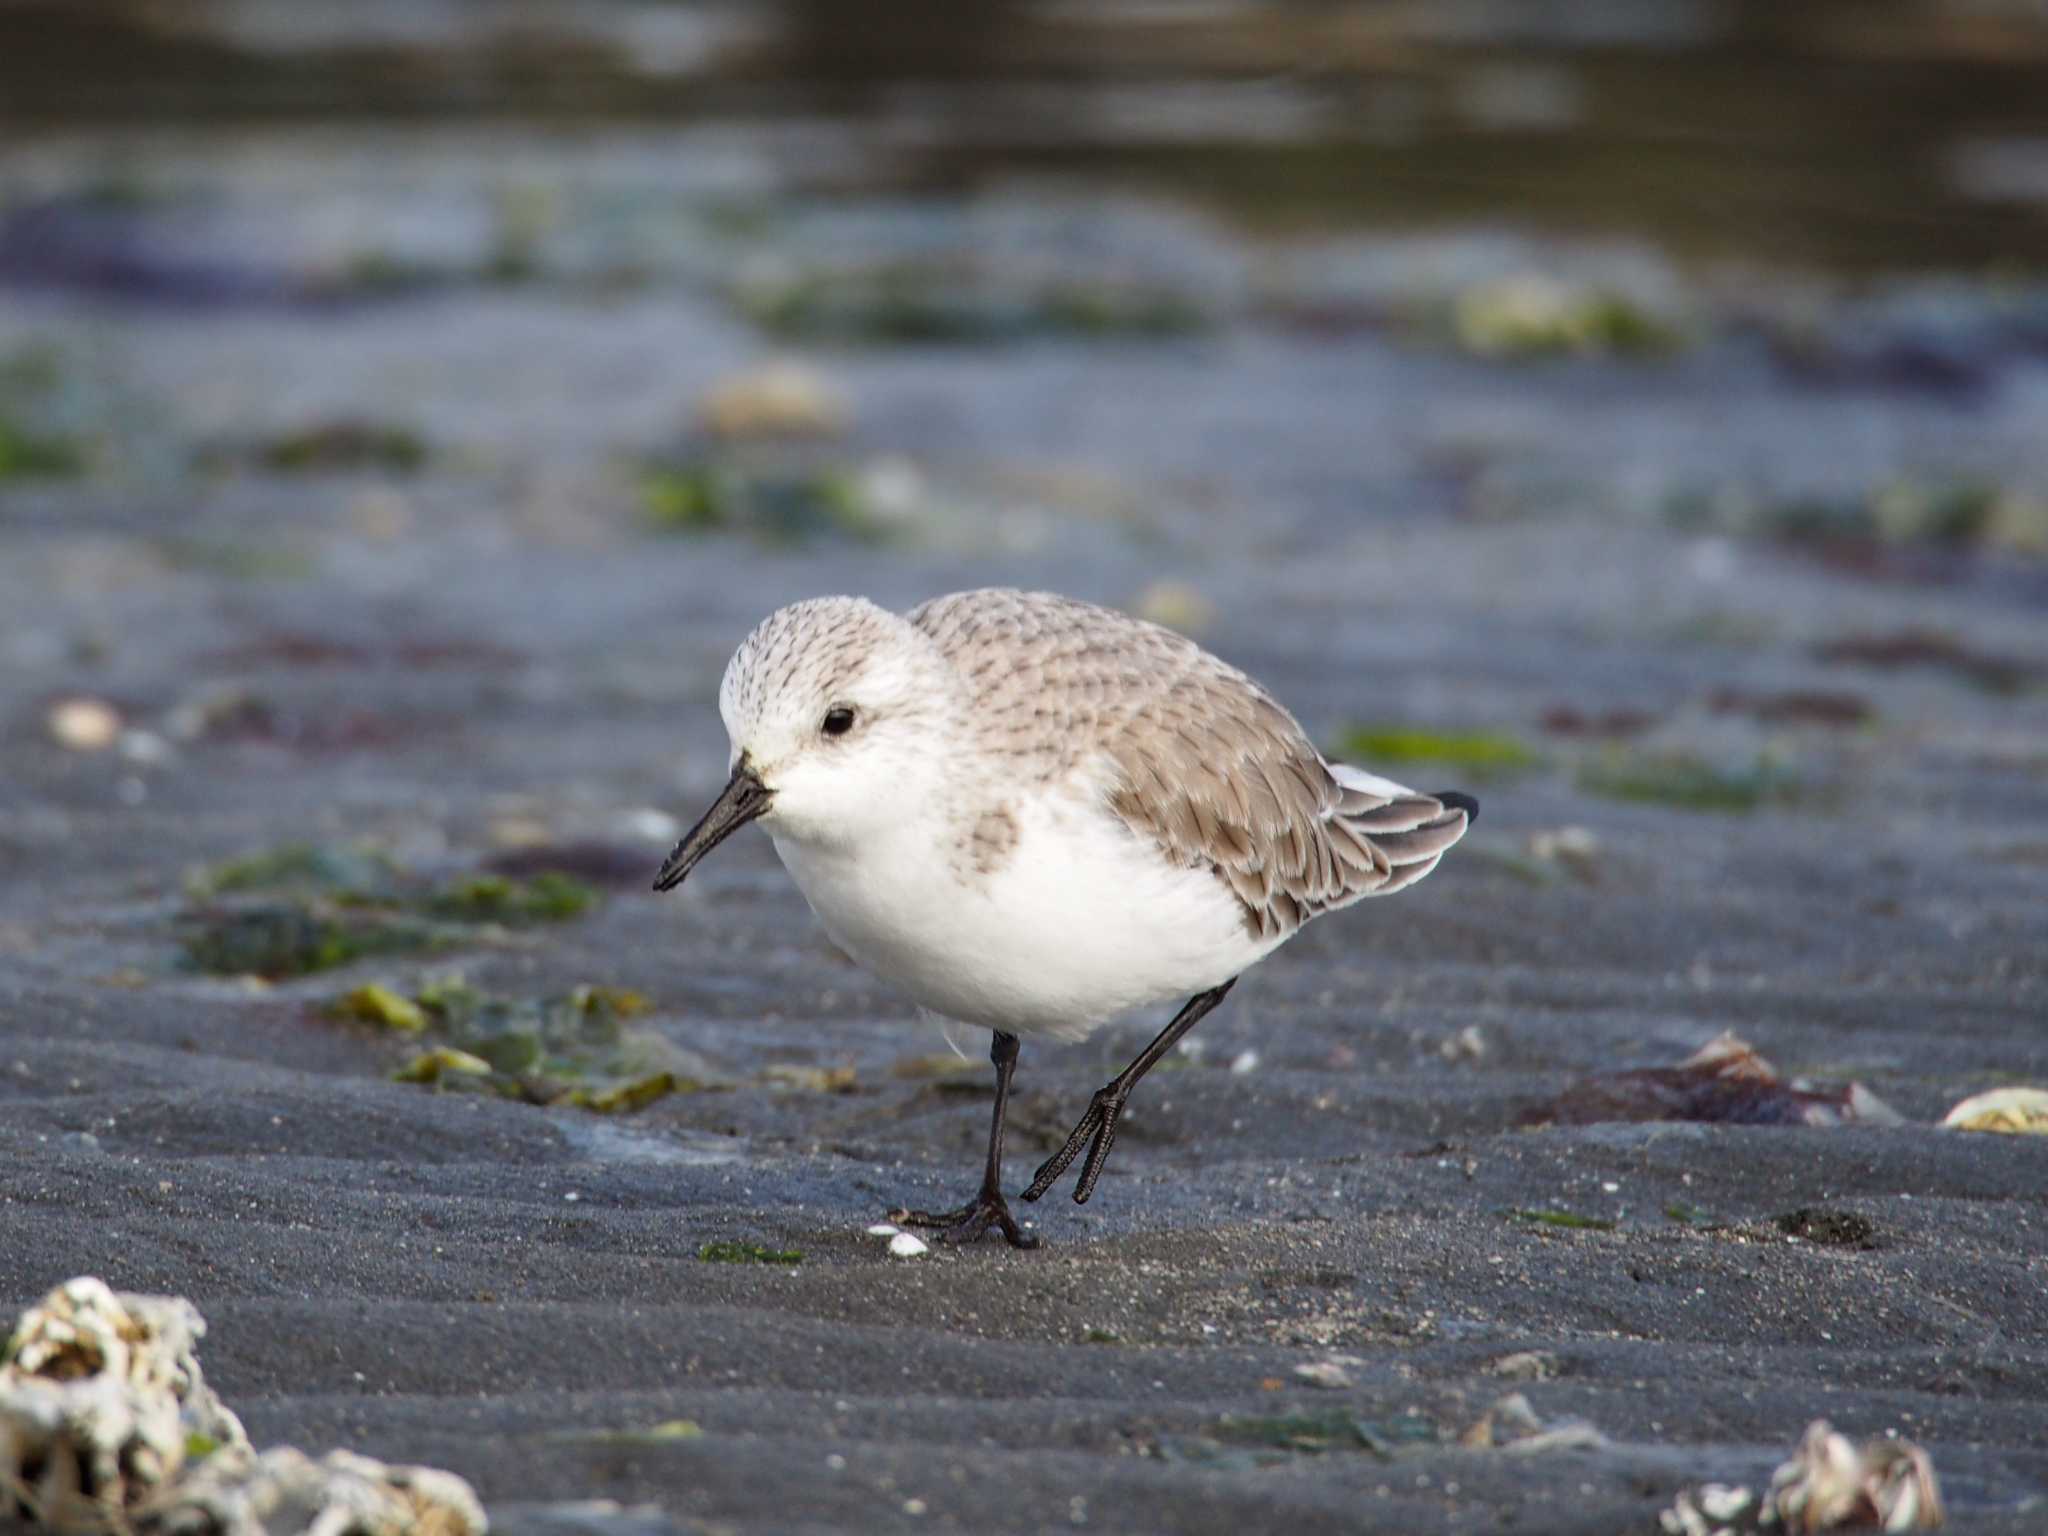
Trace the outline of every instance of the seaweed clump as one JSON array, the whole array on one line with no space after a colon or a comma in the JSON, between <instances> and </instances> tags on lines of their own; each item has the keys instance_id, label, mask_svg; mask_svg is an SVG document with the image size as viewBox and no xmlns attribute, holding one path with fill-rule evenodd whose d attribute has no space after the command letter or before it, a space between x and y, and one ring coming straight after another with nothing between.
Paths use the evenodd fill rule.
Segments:
<instances>
[{"instance_id":1,"label":"seaweed clump","mask_svg":"<svg viewBox=\"0 0 2048 1536\"><path fill-rule=\"evenodd\" d=\"M602 1114L634 1113L670 1095L706 1091L714 1087L701 1063L655 1031L629 1022L651 1009L647 998L629 989L584 984L557 998L495 996L455 976L428 982L411 995L383 986L361 987L335 1000L329 1011L338 1017L372 1022L416 1038L422 1048L394 1073L395 1080L450 1090L484 1092L530 1104L579 1108Z\"/></svg>"},{"instance_id":2,"label":"seaweed clump","mask_svg":"<svg viewBox=\"0 0 2048 1536\"><path fill-rule=\"evenodd\" d=\"M225 862L195 874L186 885L191 904L182 919L184 960L194 969L214 975L252 975L274 981L314 974L370 957L440 952L474 943L492 929L574 920L597 902L596 890L564 874L544 870L524 880L502 875L431 877L404 868L387 856L361 847L291 844Z\"/></svg>"}]
</instances>

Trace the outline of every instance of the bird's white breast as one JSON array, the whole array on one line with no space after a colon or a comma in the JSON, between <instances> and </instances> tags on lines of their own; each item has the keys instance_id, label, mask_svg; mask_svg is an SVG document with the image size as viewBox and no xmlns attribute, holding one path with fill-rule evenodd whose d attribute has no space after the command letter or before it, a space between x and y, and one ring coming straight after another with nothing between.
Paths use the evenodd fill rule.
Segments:
<instances>
[{"instance_id":1,"label":"bird's white breast","mask_svg":"<svg viewBox=\"0 0 2048 1536\"><path fill-rule=\"evenodd\" d=\"M770 830L781 859L832 938L855 959L935 1012L975 1025L1076 1039L1125 1010L1204 991L1234 976L1278 944L1250 934L1235 896L1208 870L1176 867L1081 787L1018 795L1007 807L1017 826L1014 846L984 871L962 855L957 820L912 818L854 846L820 846Z\"/></svg>"}]
</instances>

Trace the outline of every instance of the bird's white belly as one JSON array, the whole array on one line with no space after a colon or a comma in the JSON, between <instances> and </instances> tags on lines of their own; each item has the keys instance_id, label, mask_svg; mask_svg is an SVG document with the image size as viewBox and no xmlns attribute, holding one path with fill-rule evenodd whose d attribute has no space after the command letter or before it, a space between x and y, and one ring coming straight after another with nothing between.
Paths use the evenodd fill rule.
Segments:
<instances>
[{"instance_id":1,"label":"bird's white belly","mask_svg":"<svg viewBox=\"0 0 2048 1536\"><path fill-rule=\"evenodd\" d=\"M1017 843L992 871L982 874L962 859L949 827L908 824L885 839L855 847L821 847L784 837L769 826L779 855L832 938L856 960L925 1006L964 1023L1076 1039L1125 1010L1198 993L1231 978L1275 946L1250 934L1236 899L1210 871L1176 868L1099 806L1070 797L1048 797L1017 805Z\"/></svg>"}]
</instances>

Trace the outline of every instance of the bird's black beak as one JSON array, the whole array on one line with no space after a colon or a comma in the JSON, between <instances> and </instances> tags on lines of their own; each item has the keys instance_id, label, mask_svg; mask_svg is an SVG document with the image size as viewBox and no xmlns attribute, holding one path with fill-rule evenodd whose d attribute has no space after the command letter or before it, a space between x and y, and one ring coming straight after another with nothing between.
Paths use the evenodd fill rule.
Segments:
<instances>
[{"instance_id":1,"label":"bird's black beak","mask_svg":"<svg viewBox=\"0 0 2048 1536\"><path fill-rule=\"evenodd\" d=\"M761 815L771 804L772 794L743 757L719 797L669 854L654 881L653 889L660 892L671 890L682 882L694 866L719 843L743 825Z\"/></svg>"}]
</instances>

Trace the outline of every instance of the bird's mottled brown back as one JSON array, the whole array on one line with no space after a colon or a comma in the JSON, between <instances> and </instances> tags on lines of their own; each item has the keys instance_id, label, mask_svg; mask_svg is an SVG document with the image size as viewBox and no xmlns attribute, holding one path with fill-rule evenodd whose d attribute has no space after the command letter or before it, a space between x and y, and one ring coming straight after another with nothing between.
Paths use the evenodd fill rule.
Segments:
<instances>
[{"instance_id":1,"label":"bird's mottled brown back","mask_svg":"<svg viewBox=\"0 0 2048 1536\"><path fill-rule=\"evenodd\" d=\"M967 686L972 719L1029 783L1066 778L1093 756L1108 759L1116 773L1108 805L1133 831L1152 840L1179 865L1213 869L1245 904L1247 926L1261 937L1283 936L1317 913L1373 893L1396 876L1396 865L1354 817L1381 816L1381 830L1402 834L1446 815L1433 798L1375 796L1339 785L1295 719L1254 681L1171 631L1116 612L1051 594L989 590L937 598L910 612L909 623L930 637ZM1453 813L1457 825L1441 841L1445 847L1463 831L1463 814Z\"/></svg>"}]
</instances>

